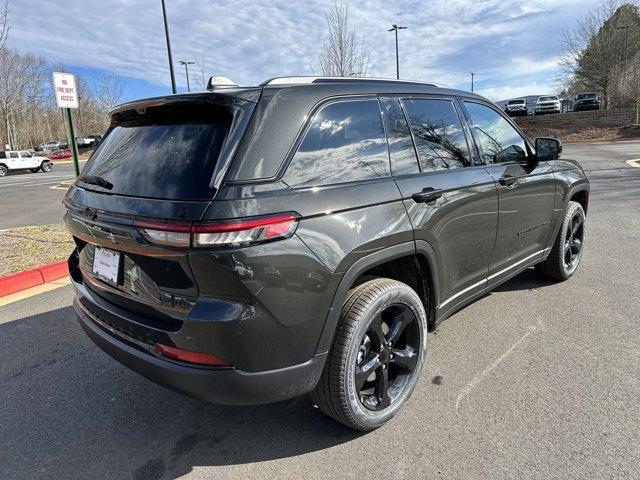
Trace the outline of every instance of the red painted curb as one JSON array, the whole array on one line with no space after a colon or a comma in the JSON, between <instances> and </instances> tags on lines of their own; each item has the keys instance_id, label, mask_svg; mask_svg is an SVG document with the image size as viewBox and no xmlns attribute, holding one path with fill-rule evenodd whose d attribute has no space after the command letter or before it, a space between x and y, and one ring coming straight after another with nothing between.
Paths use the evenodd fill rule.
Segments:
<instances>
[{"instance_id":1,"label":"red painted curb","mask_svg":"<svg viewBox=\"0 0 640 480\"><path fill-rule=\"evenodd\" d=\"M6 276L0 278L0 297L6 296L36 286L62 278L68 275L68 268L66 260L45 265L32 269Z\"/></svg>"}]
</instances>

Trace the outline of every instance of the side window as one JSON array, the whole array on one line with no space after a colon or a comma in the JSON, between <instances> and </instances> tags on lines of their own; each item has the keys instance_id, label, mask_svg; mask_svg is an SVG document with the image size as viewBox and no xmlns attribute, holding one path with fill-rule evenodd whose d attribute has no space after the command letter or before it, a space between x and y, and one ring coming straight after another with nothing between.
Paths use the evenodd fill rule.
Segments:
<instances>
[{"instance_id":1,"label":"side window","mask_svg":"<svg viewBox=\"0 0 640 480\"><path fill-rule=\"evenodd\" d=\"M464 167L471 164L469 150L463 128L452 101L443 99L405 99L403 102L408 116L418 152L421 170L426 171Z\"/></svg>"},{"instance_id":2,"label":"side window","mask_svg":"<svg viewBox=\"0 0 640 480\"><path fill-rule=\"evenodd\" d=\"M23 151L19 153L22 158L31 158L32 156L29 152L25 151Z\"/></svg>"},{"instance_id":3,"label":"side window","mask_svg":"<svg viewBox=\"0 0 640 480\"><path fill-rule=\"evenodd\" d=\"M387 144L381 117L378 99L362 100L337 101L324 106L315 115L298 149L288 167L284 179L287 184L294 187L325 185L390 176Z\"/></svg>"},{"instance_id":4,"label":"side window","mask_svg":"<svg viewBox=\"0 0 640 480\"><path fill-rule=\"evenodd\" d=\"M19 156L17 152L10 152L9 157L10 158L19 158Z\"/></svg>"},{"instance_id":5,"label":"side window","mask_svg":"<svg viewBox=\"0 0 640 480\"><path fill-rule=\"evenodd\" d=\"M481 104L473 102L464 102L470 117L475 136L480 144L482 159L484 163L505 163L521 161L527 161L527 148L525 140L507 121L504 117L493 109Z\"/></svg>"},{"instance_id":6,"label":"side window","mask_svg":"<svg viewBox=\"0 0 640 480\"><path fill-rule=\"evenodd\" d=\"M414 146L410 130L398 99L396 98L382 98L381 102L383 114L383 118L388 138L392 174L397 175L419 173L418 163Z\"/></svg>"}]
</instances>

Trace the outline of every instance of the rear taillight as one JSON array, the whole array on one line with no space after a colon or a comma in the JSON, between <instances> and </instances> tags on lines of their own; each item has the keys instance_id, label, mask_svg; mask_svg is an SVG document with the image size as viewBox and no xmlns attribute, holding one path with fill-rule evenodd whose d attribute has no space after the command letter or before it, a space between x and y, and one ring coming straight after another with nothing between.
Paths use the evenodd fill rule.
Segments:
<instances>
[{"instance_id":1,"label":"rear taillight","mask_svg":"<svg viewBox=\"0 0 640 480\"><path fill-rule=\"evenodd\" d=\"M139 220L133 223L148 241L155 244L178 247L246 246L250 244L287 238L295 232L300 215L293 213L286 213L266 216L212 223L176 223Z\"/></svg>"},{"instance_id":2,"label":"rear taillight","mask_svg":"<svg viewBox=\"0 0 640 480\"><path fill-rule=\"evenodd\" d=\"M230 366L230 364L224 360L212 354L191 351L156 343L156 348L159 353L168 358L196 364L214 366Z\"/></svg>"}]
</instances>

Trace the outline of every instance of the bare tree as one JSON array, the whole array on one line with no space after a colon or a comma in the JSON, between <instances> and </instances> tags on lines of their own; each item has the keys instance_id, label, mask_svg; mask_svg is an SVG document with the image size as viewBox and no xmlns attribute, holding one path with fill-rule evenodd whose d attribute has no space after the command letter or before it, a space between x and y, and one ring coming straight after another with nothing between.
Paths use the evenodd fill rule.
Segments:
<instances>
[{"instance_id":1,"label":"bare tree","mask_svg":"<svg viewBox=\"0 0 640 480\"><path fill-rule=\"evenodd\" d=\"M349 28L348 17L348 2L336 1L331 10L325 17L328 30L328 36L318 52L318 63L321 74L325 76L366 76L370 60L370 55L366 47L364 35L358 40L354 29Z\"/></svg>"},{"instance_id":2,"label":"bare tree","mask_svg":"<svg viewBox=\"0 0 640 480\"><path fill-rule=\"evenodd\" d=\"M120 101L126 85L126 80L121 76L111 72L96 77L97 85L95 92L95 99L99 108L105 112L107 112L117 105Z\"/></svg>"},{"instance_id":3,"label":"bare tree","mask_svg":"<svg viewBox=\"0 0 640 480\"><path fill-rule=\"evenodd\" d=\"M9 31L8 16L9 8L9 4L8 0L4 0L1 8L0 6L0 51L2 51L5 45L8 35Z\"/></svg>"},{"instance_id":4,"label":"bare tree","mask_svg":"<svg viewBox=\"0 0 640 480\"><path fill-rule=\"evenodd\" d=\"M577 23L572 31L563 30L563 53L560 63L564 72L559 81L570 91L586 89L600 91L608 102L609 96L611 77L624 61L626 41L625 35L629 35L630 56L637 48L632 40L640 38L640 19L637 0L599 0ZM625 26L629 26L627 30L621 29Z\"/></svg>"},{"instance_id":5,"label":"bare tree","mask_svg":"<svg viewBox=\"0 0 640 480\"><path fill-rule=\"evenodd\" d=\"M207 51L203 50L201 55L199 58L194 55L194 60L196 65L197 71L196 79L202 90L206 90L208 82L209 75L207 75L206 62L206 52Z\"/></svg>"}]
</instances>

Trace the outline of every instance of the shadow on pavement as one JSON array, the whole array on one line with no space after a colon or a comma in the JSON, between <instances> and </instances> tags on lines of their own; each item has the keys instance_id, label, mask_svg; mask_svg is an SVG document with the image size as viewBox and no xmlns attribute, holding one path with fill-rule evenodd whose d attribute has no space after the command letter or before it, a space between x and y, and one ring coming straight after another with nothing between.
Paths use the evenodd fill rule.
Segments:
<instances>
[{"instance_id":1,"label":"shadow on pavement","mask_svg":"<svg viewBox=\"0 0 640 480\"><path fill-rule=\"evenodd\" d=\"M86 337L77 323L71 306L0 324L0 470L0 478L92 478L175 479L188 473L199 466L227 466L292 457L337 446L361 436L320 413L307 396L278 404L250 407L230 407L213 405L181 395L154 384L112 360ZM499 287L497 291L510 291L542 287L548 284L531 268Z\"/></svg>"},{"instance_id":2,"label":"shadow on pavement","mask_svg":"<svg viewBox=\"0 0 640 480\"><path fill-rule=\"evenodd\" d=\"M306 397L271 405L251 407L229 407L213 405L183 396L158 386L115 362L86 338L75 320L72 308L68 307L6 323L0 325L0 406L0 478L132 478L136 479L177 478L191 471L194 466L232 465L294 456L331 447L355 439L358 435L320 413Z\"/></svg>"}]
</instances>

